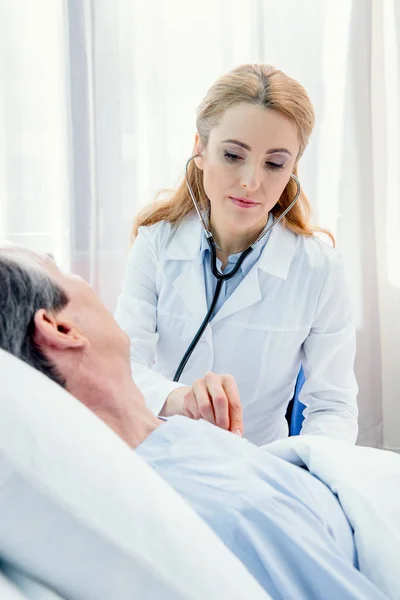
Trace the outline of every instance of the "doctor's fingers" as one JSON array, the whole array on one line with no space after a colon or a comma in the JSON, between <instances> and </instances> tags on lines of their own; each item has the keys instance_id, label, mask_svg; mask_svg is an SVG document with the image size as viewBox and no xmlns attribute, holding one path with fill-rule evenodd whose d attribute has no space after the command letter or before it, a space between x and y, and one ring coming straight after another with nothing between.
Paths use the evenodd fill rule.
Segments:
<instances>
[{"instance_id":1,"label":"doctor's fingers","mask_svg":"<svg viewBox=\"0 0 400 600\"><path fill-rule=\"evenodd\" d=\"M204 379L199 379L194 382L192 388L201 416L205 420L213 424L216 424L215 415L212 400L210 397L208 388Z\"/></svg>"},{"instance_id":2,"label":"doctor's fingers","mask_svg":"<svg viewBox=\"0 0 400 600\"><path fill-rule=\"evenodd\" d=\"M200 420L201 416L197 401L192 389L184 396L183 407L183 414L187 417L196 420Z\"/></svg>"},{"instance_id":3,"label":"doctor's fingers","mask_svg":"<svg viewBox=\"0 0 400 600\"><path fill-rule=\"evenodd\" d=\"M236 433L240 432L240 435L243 435L244 428L243 421L243 414L239 391L237 384L233 376L229 375L224 375L222 378L222 384L229 402L229 418L230 424L229 428L231 432Z\"/></svg>"},{"instance_id":4,"label":"doctor's fingers","mask_svg":"<svg viewBox=\"0 0 400 600\"><path fill-rule=\"evenodd\" d=\"M228 430L230 426L229 411L229 399L227 396L223 386L223 376L213 373L209 373L204 377L205 384L208 390L208 393L211 398L215 416L215 424L219 427Z\"/></svg>"}]
</instances>

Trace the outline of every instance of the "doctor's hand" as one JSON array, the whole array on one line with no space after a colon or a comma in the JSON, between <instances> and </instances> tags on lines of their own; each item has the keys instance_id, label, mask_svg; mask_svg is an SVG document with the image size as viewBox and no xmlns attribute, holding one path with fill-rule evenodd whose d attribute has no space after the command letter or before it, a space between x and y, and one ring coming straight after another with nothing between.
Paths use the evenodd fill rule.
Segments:
<instances>
[{"instance_id":1,"label":"doctor's hand","mask_svg":"<svg viewBox=\"0 0 400 600\"><path fill-rule=\"evenodd\" d=\"M175 389L168 397L166 404L161 414L165 416L178 413L196 420L203 419L224 429L229 430L238 435L243 435L243 423L242 410L238 388L235 379L230 375L220 375L210 372L205 377L194 382L192 387L187 386Z\"/></svg>"}]
</instances>

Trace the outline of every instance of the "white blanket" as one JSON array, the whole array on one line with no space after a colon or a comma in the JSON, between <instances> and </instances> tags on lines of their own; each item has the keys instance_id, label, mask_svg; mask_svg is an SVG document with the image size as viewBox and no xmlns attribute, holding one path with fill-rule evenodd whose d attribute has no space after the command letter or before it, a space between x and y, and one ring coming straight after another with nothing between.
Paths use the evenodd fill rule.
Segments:
<instances>
[{"instance_id":1,"label":"white blanket","mask_svg":"<svg viewBox=\"0 0 400 600\"><path fill-rule=\"evenodd\" d=\"M357 446L324 437L303 435L280 440L264 446L267 451L297 465L306 466L309 471L329 486L338 497L345 513L354 531L355 542L358 554L360 571L384 593L391 599L399 600L400 596L400 455L394 453L373 448Z\"/></svg>"}]
</instances>

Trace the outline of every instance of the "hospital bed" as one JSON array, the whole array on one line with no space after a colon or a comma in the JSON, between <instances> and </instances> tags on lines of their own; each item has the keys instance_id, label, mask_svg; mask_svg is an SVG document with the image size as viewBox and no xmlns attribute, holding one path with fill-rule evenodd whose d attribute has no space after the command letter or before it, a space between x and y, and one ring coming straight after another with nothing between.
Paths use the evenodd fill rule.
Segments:
<instances>
[{"instance_id":1,"label":"hospital bed","mask_svg":"<svg viewBox=\"0 0 400 600\"><path fill-rule=\"evenodd\" d=\"M151 469L117 436L85 407L52 381L0 349L0 600L243 600L265 600L269 598L241 563L181 497ZM391 452L359 447L320 436L294 436L265 446L264 450L307 469L327 485L338 497L353 529L360 570L390 600L400 599L400 573L398 566L400 551L400 457Z\"/></svg>"},{"instance_id":2,"label":"hospital bed","mask_svg":"<svg viewBox=\"0 0 400 600\"><path fill-rule=\"evenodd\" d=\"M238 599L267 600L268 596L239 561L181 497L144 463L126 444L79 402L50 380L0 349L0 600L205 600Z\"/></svg>"}]
</instances>

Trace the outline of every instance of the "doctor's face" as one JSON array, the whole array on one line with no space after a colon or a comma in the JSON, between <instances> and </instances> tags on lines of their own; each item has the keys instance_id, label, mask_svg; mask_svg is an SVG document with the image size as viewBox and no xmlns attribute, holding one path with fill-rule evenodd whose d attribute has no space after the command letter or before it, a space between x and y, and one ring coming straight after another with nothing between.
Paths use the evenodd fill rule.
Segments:
<instances>
[{"instance_id":1,"label":"doctor's face","mask_svg":"<svg viewBox=\"0 0 400 600\"><path fill-rule=\"evenodd\" d=\"M203 151L203 156L195 160L197 165L203 172L204 187L211 205L211 227L217 232L222 229L233 235L258 235L265 225L270 211L277 203L290 178L299 150L299 141L295 124L277 111L246 103L241 103L228 109L217 126L211 130L207 146L203 148L200 139L196 144L196 152Z\"/></svg>"}]
</instances>

